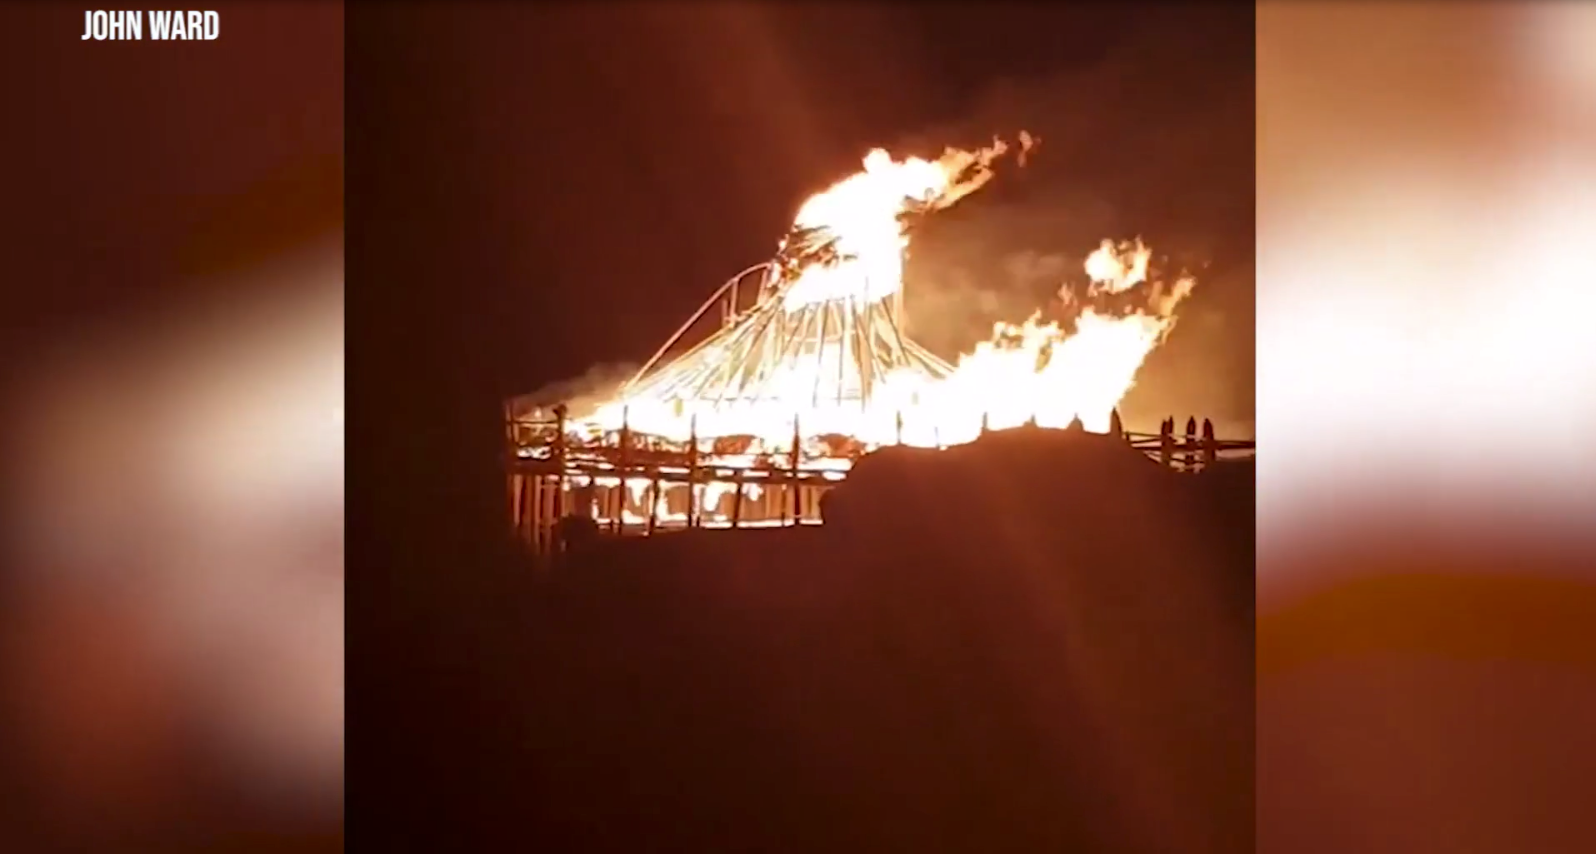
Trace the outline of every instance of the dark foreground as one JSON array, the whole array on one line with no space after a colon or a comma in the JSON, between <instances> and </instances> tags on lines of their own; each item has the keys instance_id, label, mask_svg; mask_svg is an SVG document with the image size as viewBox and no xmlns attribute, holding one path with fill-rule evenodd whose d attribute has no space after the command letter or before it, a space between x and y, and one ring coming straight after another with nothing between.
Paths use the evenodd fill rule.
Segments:
<instances>
[{"instance_id":1,"label":"dark foreground","mask_svg":"<svg viewBox=\"0 0 1596 854\"><path fill-rule=\"evenodd\" d=\"M485 615L478 630L479 661L453 661L456 713L475 725L455 743L430 746L435 771L458 781L428 780L428 789L450 791L461 850L521 840L526 851L1250 851L1253 837L1253 489L1250 463L1197 476L1173 474L1109 438L1024 429L994 435L974 445L941 452L889 451L864 460L828 504L824 529L692 532L597 544L555 572L527 582L523 599Z\"/></svg>"}]
</instances>

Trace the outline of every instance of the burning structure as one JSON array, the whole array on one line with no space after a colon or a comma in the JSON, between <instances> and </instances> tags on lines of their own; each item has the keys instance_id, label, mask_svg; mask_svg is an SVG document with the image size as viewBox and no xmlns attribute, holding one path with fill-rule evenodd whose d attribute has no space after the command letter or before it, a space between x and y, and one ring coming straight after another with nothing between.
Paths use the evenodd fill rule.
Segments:
<instances>
[{"instance_id":1,"label":"burning structure","mask_svg":"<svg viewBox=\"0 0 1596 854\"><path fill-rule=\"evenodd\" d=\"M938 160L894 159L883 149L870 152L861 170L804 202L775 257L729 279L626 383L591 405L519 408L508 413L511 450L510 505L517 528L538 548L557 543L562 524L651 532L661 527L736 527L819 522L819 499L866 451L892 443L933 448L968 442L987 430L1032 425L1120 433L1116 408L1145 357L1173 327L1176 308L1196 283L1185 275L1165 284L1150 275L1151 251L1140 242L1104 242L1085 259L1086 289L1059 291L1067 318L1043 321L1041 311L1019 324L998 324L992 338L950 364L905 334L903 273L911 228L919 218L954 204L992 180L994 163L1012 150L997 139L986 149L946 151ZM1038 141L1021 132L1016 155L1021 164ZM1168 439L1147 448L1169 455Z\"/></svg>"}]
</instances>

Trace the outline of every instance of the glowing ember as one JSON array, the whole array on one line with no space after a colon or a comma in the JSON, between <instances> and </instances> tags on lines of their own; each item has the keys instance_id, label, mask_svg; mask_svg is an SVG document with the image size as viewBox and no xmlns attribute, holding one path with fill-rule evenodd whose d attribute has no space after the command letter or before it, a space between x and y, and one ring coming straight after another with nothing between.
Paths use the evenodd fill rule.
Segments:
<instances>
[{"instance_id":1,"label":"glowing ember","mask_svg":"<svg viewBox=\"0 0 1596 854\"><path fill-rule=\"evenodd\" d=\"M649 365L602 406L571 413L570 432L591 437L623 428L679 442L690 438L751 437L742 454L790 448L795 432L807 441L824 436L845 436L867 447L900 442L922 446L958 444L977 437L984 421L995 430L1033 421L1043 427L1064 427L1077 418L1091 431L1107 431L1112 411L1132 385L1143 359L1172 329L1175 309L1195 285L1189 277L1165 284L1150 279L1150 250L1139 241L1117 244L1106 239L1084 262L1088 283L1084 303L1067 289L1059 292L1065 305L1078 310L1073 323L1044 322L1040 311L1020 324L998 324L991 339L949 365L902 334L901 295L910 217L948 207L985 184L1008 147L998 140L990 147L973 151L949 150L936 160L895 160L882 149L869 152L862 170L805 201L775 259L728 282L698 317L729 292L732 308L720 331L672 362ZM758 292L750 308L737 307L737 287L757 272ZM811 440L802 455L810 460L828 455ZM1021 134L1021 157L1036 141Z\"/></svg>"}]
</instances>

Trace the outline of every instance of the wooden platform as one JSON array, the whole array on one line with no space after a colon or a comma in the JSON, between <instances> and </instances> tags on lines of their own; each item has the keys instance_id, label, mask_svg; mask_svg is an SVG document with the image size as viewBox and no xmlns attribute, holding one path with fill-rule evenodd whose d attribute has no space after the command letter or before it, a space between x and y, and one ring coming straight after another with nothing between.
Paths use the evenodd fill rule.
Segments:
<instances>
[{"instance_id":1,"label":"wooden platform","mask_svg":"<svg viewBox=\"0 0 1596 854\"><path fill-rule=\"evenodd\" d=\"M830 456L804 458L797 442L779 452L751 453L747 442L704 439L676 443L623 430L583 441L566 434L563 418L507 420L507 498L513 532L537 555L562 551L571 536L628 536L697 528L754 528L821 524L820 504L825 493L846 479L849 468L868 450L860 443L832 443ZM1229 459L1250 458L1256 450L1253 440L1218 440L1209 422L1188 418L1184 435L1175 435L1173 418L1165 421L1159 434L1120 433L1128 444L1175 471L1196 472Z\"/></svg>"}]
</instances>

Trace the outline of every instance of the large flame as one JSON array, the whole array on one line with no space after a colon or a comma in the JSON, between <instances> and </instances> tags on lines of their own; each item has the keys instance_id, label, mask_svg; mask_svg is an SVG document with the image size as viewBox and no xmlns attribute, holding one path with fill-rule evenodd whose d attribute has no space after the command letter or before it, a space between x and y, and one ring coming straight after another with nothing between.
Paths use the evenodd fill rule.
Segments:
<instances>
[{"instance_id":1,"label":"large flame","mask_svg":"<svg viewBox=\"0 0 1596 854\"><path fill-rule=\"evenodd\" d=\"M887 151L876 148L864 158L864 170L807 199L795 216L795 230L831 236L832 263L809 263L783 298L787 306L848 299L877 301L901 290L905 252L909 241L901 216L912 209L933 210L947 207L985 184L992 177L991 162L1008 150L1000 139L990 147L971 151L949 149L935 162L912 157L895 162Z\"/></svg>"},{"instance_id":2,"label":"large flame","mask_svg":"<svg viewBox=\"0 0 1596 854\"><path fill-rule=\"evenodd\" d=\"M763 373L757 400L728 400L726 395L653 397L622 394L586 413L572 412L572 430L609 433L623 426L667 438L751 436L771 448L790 446L795 429L805 437L842 434L872 445L901 443L922 446L943 446L973 440L984 426L997 430L1033 421L1042 427L1065 427L1077 418L1087 430L1106 432L1114 409L1132 385L1145 356L1171 331L1177 307L1195 285L1187 276L1166 284L1151 279L1151 250L1140 242L1104 242L1084 260L1087 286L1083 295L1064 285L1058 295L1074 316L1069 323L1044 319L1040 311L1019 324L998 323L991 338L960 357L945 378L902 367L881 371L866 399L828 399L815 390L859 356L857 340L843 337L815 358L775 365ZM909 238L907 216L946 208L984 185L993 176L992 163L1009 149L999 140L989 147L970 151L950 149L936 160L894 159L884 149L869 152L860 171L803 202L776 263L783 272L782 310L790 315L821 303L850 305L882 301L900 292ZM1021 157L1036 141L1021 134ZM731 354L719 354L731 372Z\"/></svg>"}]
</instances>

